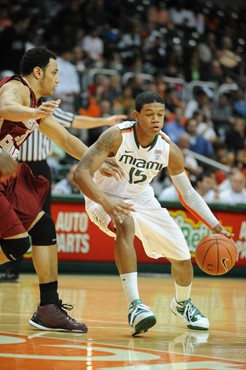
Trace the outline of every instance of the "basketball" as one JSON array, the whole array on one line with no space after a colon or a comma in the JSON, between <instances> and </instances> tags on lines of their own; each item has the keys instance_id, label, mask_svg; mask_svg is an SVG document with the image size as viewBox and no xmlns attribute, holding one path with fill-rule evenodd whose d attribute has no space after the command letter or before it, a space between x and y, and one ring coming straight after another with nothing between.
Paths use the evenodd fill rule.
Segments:
<instances>
[{"instance_id":1,"label":"basketball","mask_svg":"<svg viewBox=\"0 0 246 370\"><path fill-rule=\"evenodd\" d=\"M195 256L197 264L201 270L210 275L221 275L225 274L232 269L234 265L237 260L237 251L236 246L233 240L226 237L220 234L211 234L202 238L198 244L195 251Z\"/></svg>"}]
</instances>

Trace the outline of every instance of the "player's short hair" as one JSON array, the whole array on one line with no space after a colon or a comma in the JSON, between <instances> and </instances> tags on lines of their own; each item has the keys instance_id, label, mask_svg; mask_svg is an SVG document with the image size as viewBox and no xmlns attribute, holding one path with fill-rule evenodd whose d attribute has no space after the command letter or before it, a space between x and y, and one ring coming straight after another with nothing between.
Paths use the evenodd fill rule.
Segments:
<instances>
[{"instance_id":1,"label":"player's short hair","mask_svg":"<svg viewBox=\"0 0 246 370\"><path fill-rule=\"evenodd\" d=\"M157 93L153 91L145 91L137 95L135 102L135 108L137 112L140 112L144 104L148 104L156 102L160 103L164 105L164 99Z\"/></svg>"},{"instance_id":2,"label":"player's short hair","mask_svg":"<svg viewBox=\"0 0 246 370\"><path fill-rule=\"evenodd\" d=\"M26 76L32 73L33 69L38 66L39 67L44 70L49 63L50 59L57 59L56 55L45 47L36 47L29 49L23 56L21 60L20 67L21 75Z\"/></svg>"}]
</instances>

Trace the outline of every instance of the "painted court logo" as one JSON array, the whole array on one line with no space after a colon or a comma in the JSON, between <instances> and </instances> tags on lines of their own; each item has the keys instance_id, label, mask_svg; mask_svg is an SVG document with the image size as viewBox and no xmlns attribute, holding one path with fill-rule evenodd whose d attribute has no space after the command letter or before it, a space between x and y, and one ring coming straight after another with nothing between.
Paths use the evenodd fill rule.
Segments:
<instances>
[{"instance_id":1,"label":"painted court logo","mask_svg":"<svg viewBox=\"0 0 246 370\"><path fill-rule=\"evenodd\" d=\"M17 369L16 363L19 369L66 369L70 368L79 369L100 369L104 370L108 369L133 369L140 370L145 369L158 370L181 369L219 369L228 370L245 369L245 363L235 360L226 360L219 358L204 356L197 356L192 353L195 347L203 344L207 342L208 333L193 333L183 334L175 338L169 342L168 351L139 348L135 348L135 344L134 340L125 345L119 345L95 342L91 340L83 341L76 339L68 339L50 338L46 336L42 337L43 333L28 336L8 333L0 333L0 353L1 369ZM176 353L175 346L183 345L184 353Z\"/></svg>"}]
</instances>

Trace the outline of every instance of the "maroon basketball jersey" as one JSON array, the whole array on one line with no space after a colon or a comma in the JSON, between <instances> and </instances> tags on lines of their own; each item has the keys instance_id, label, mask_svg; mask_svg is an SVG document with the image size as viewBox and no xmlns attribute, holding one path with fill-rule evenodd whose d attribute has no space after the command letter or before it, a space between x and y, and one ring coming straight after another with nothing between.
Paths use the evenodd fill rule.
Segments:
<instances>
[{"instance_id":1,"label":"maroon basketball jersey","mask_svg":"<svg viewBox=\"0 0 246 370\"><path fill-rule=\"evenodd\" d=\"M8 120L4 120L2 126L0 130L0 148L9 153L12 157L16 159L18 157L19 149L22 143L27 139L34 129L38 127L40 120L30 119L25 121L15 122ZM36 98L34 93L26 81L19 75L12 75L14 76L7 77L0 81L0 88L6 83L11 80L18 80L28 87L30 91L30 107L35 108L39 106L41 103L36 101Z\"/></svg>"}]
</instances>

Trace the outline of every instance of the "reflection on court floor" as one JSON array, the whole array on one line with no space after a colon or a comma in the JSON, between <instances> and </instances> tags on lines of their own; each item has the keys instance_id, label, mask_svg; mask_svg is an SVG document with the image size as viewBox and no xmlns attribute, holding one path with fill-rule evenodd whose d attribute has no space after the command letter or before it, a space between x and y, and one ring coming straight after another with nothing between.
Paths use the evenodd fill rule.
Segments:
<instances>
[{"instance_id":1,"label":"reflection on court floor","mask_svg":"<svg viewBox=\"0 0 246 370\"><path fill-rule=\"evenodd\" d=\"M140 289L143 300L152 307L157 317L157 325L140 337L131 338L127 321L127 309L119 278L115 276L62 276L60 280L60 294L65 302L74 304L73 316L87 323L90 331L86 334L72 333L62 333L39 331L27 324L36 306L38 299L37 281L35 275L22 275L19 284L4 283L0 285L0 370L16 370L83 369L89 370L100 369L151 370L176 369L246 369L246 325L244 308L246 303L245 290L245 281L241 279L196 279L193 288L193 300L210 319L212 328L207 332L189 330L171 314L169 307L173 289L173 282L169 276L140 278Z\"/></svg>"}]
</instances>

